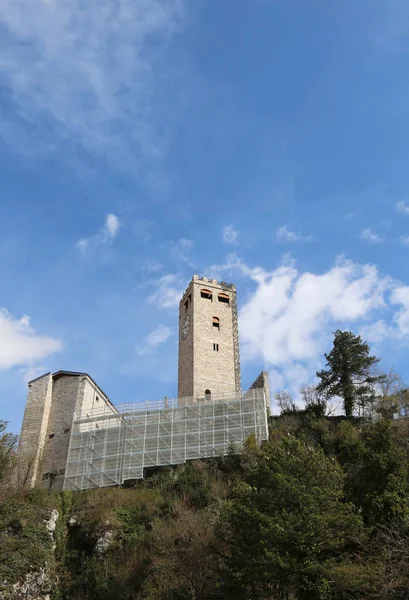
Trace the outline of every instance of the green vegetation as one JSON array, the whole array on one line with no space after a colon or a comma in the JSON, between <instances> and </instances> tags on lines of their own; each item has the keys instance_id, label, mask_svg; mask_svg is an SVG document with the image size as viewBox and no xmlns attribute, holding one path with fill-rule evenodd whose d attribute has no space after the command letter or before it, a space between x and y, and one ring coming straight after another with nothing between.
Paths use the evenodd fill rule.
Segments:
<instances>
[{"instance_id":1,"label":"green vegetation","mask_svg":"<svg viewBox=\"0 0 409 600\"><path fill-rule=\"evenodd\" d=\"M165 468L130 489L111 488L80 492L57 493L40 490L28 492L13 489L0 478L0 591L29 573L46 567L54 583L51 600L362 600L409 599L409 424L405 419L393 421L389 416L407 404L406 390L391 384L397 378L384 376L365 418L340 416L328 417L330 398L314 388L303 388L304 409L299 409L289 396L281 395L282 415L270 418L270 440L260 446L250 437L239 454L232 449L226 457L189 463L173 468ZM60 513L53 540L43 525L54 507ZM370 373L365 375L365 386L377 385Z\"/></svg>"},{"instance_id":2,"label":"green vegetation","mask_svg":"<svg viewBox=\"0 0 409 600\"><path fill-rule=\"evenodd\" d=\"M409 587L409 465L408 426L405 420L394 422L381 418L375 422L317 417L306 409L270 419L270 439L260 447L250 437L243 452L204 462L200 461L164 470L131 489L102 489L84 492L49 493L45 490L5 494L0 509L0 581L17 582L26 573L47 566L55 580L53 600L97 600L261 599L299 599L406 598ZM43 524L55 507L60 515L54 536L55 550Z\"/></svg>"},{"instance_id":3,"label":"green vegetation","mask_svg":"<svg viewBox=\"0 0 409 600\"><path fill-rule=\"evenodd\" d=\"M14 455L17 444L17 436L7 432L7 427L8 423L6 421L0 420L0 485L3 490L10 481L12 473Z\"/></svg>"},{"instance_id":4,"label":"green vegetation","mask_svg":"<svg viewBox=\"0 0 409 600\"><path fill-rule=\"evenodd\" d=\"M51 511L55 506L56 499L42 490L32 490L26 494L16 493L5 498L0 503L0 593L5 582L10 582L14 583L21 580L28 573L32 571L38 571L46 565L51 568L53 563L52 541L45 527L44 520L49 518Z\"/></svg>"},{"instance_id":5,"label":"green vegetation","mask_svg":"<svg viewBox=\"0 0 409 600\"><path fill-rule=\"evenodd\" d=\"M369 346L359 337L350 332L339 330L335 332L333 348L329 354L325 354L328 369L316 373L321 380L316 389L329 397L339 396L343 399L345 415L351 417L356 406L363 412L367 406L372 404L375 399L375 384L380 382L384 379L384 375L374 375L373 368L381 359L370 355Z\"/></svg>"}]
</instances>

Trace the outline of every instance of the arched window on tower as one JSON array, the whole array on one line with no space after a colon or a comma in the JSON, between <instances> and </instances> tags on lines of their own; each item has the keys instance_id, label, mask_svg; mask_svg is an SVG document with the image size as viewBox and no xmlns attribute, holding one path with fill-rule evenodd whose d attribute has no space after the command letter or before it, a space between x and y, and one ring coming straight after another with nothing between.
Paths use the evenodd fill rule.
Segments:
<instances>
[{"instance_id":1,"label":"arched window on tower","mask_svg":"<svg viewBox=\"0 0 409 600\"><path fill-rule=\"evenodd\" d=\"M210 401L211 399L211 391L208 389L206 389L205 392L205 401Z\"/></svg>"},{"instance_id":2,"label":"arched window on tower","mask_svg":"<svg viewBox=\"0 0 409 600\"><path fill-rule=\"evenodd\" d=\"M213 317L213 327L217 329L218 330L220 330L220 319L217 317Z\"/></svg>"},{"instance_id":3,"label":"arched window on tower","mask_svg":"<svg viewBox=\"0 0 409 600\"><path fill-rule=\"evenodd\" d=\"M207 299L212 301L212 292L209 290L205 289L201 289L201 298Z\"/></svg>"},{"instance_id":4,"label":"arched window on tower","mask_svg":"<svg viewBox=\"0 0 409 600\"><path fill-rule=\"evenodd\" d=\"M228 294L224 293L219 293L218 297L218 301L225 304L229 305L230 298Z\"/></svg>"}]
</instances>

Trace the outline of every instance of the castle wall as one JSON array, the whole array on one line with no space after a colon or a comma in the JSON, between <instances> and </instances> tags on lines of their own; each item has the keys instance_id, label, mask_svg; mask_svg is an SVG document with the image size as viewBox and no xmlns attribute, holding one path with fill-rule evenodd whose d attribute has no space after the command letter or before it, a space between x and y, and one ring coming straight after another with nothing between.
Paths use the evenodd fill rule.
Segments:
<instances>
[{"instance_id":1,"label":"castle wall","mask_svg":"<svg viewBox=\"0 0 409 600\"><path fill-rule=\"evenodd\" d=\"M45 443L38 484L45 487L49 486L49 474L57 475L53 483L53 489L62 489L64 473L67 459L71 428L75 411L81 397L81 389L82 377L74 376L62 376L54 381L53 389L52 404Z\"/></svg>"},{"instance_id":2,"label":"castle wall","mask_svg":"<svg viewBox=\"0 0 409 600\"><path fill-rule=\"evenodd\" d=\"M75 417L87 419L97 416L98 427L112 427L115 423L111 419L104 421L104 415L118 414L116 409L93 381L84 373L59 372L53 375L49 373L30 382L29 389L18 449L18 479L20 484L30 487L38 486L47 487L52 483L53 489L62 489L70 441L72 425ZM90 425L84 424L84 430L88 429Z\"/></svg>"},{"instance_id":3,"label":"castle wall","mask_svg":"<svg viewBox=\"0 0 409 600\"><path fill-rule=\"evenodd\" d=\"M268 372L262 371L257 378L250 387L250 390L262 388L264 392L264 396L266 401L266 405L269 411L271 400L270 392L269 379Z\"/></svg>"},{"instance_id":4,"label":"castle wall","mask_svg":"<svg viewBox=\"0 0 409 600\"><path fill-rule=\"evenodd\" d=\"M53 386L52 375L49 373L30 382L29 389L19 442L18 451L18 480L21 485L27 485L32 488L38 480L43 451L46 441L46 437L52 402L52 392Z\"/></svg>"},{"instance_id":5,"label":"castle wall","mask_svg":"<svg viewBox=\"0 0 409 600\"><path fill-rule=\"evenodd\" d=\"M189 397L193 397L193 378L194 356L193 322L194 299L192 294L193 286L191 282L180 303L179 312L179 333L178 356L178 398ZM186 321L189 318L189 328L186 337L183 339L183 332Z\"/></svg>"},{"instance_id":6,"label":"castle wall","mask_svg":"<svg viewBox=\"0 0 409 600\"><path fill-rule=\"evenodd\" d=\"M43 486L49 486L49 474L52 473L54 479L52 485L53 489L58 490L63 488L64 478L70 442L71 430L74 418L85 419L101 417L105 414L116 414L116 410L95 383L86 375L86 374L62 375L54 382L52 405L48 428L39 484ZM97 427L102 428L108 425L104 421L97 419ZM85 422L82 429L86 431L89 427ZM112 426L111 421L108 426Z\"/></svg>"},{"instance_id":7,"label":"castle wall","mask_svg":"<svg viewBox=\"0 0 409 600\"><path fill-rule=\"evenodd\" d=\"M113 427L119 423L111 418L104 420L104 416L110 417L112 414L117 415L116 409L98 387L88 377L84 377L81 383L81 387L80 402L77 404L76 413L77 418L84 419L93 418L98 428ZM89 427L86 422L78 426L79 431L87 431Z\"/></svg>"}]
</instances>

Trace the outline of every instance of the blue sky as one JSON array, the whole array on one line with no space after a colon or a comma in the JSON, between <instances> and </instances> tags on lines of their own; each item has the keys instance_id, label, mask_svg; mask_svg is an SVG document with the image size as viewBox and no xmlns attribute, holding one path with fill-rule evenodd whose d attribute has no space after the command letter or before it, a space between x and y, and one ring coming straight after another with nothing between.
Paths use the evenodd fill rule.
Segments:
<instances>
[{"instance_id":1,"label":"blue sky","mask_svg":"<svg viewBox=\"0 0 409 600\"><path fill-rule=\"evenodd\" d=\"M250 384L263 366L270 371L273 391L285 388L294 393L302 383L311 383L338 326L363 334L380 357L384 370L393 367L409 382L408 350L409 326L409 5L403 0L286 1L276 0L87 0L0 0L0 415L18 432L23 414L28 380L51 369L89 371L115 403L152 399L176 394L178 301L193 273L217 277L238 284L243 385Z\"/></svg>"}]
</instances>

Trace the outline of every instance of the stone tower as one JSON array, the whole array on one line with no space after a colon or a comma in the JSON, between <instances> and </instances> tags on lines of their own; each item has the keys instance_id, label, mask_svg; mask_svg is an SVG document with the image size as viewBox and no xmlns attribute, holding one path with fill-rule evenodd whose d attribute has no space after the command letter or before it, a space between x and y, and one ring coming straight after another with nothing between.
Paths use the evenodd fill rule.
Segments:
<instances>
[{"instance_id":1,"label":"stone tower","mask_svg":"<svg viewBox=\"0 0 409 600\"><path fill-rule=\"evenodd\" d=\"M48 373L29 382L29 391L21 431L17 455L18 461L18 478L20 483L29 487L40 486L48 487L50 478L54 480L52 489L62 489L69 447L71 428L75 413L87 418L95 414L117 414L116 409L105 394L88 374L79 372L59 371L53 374Z\"/></svg>"},{"instance_id":2,"label":"stone tower","mask_svg":"<svg viewBox=\"0 0 409 600\"><path fill-rule=\"evenodd\" d=\"M180 303L179 310L179 347L178 398L189 397L195 401L206 396L210 399L221 394L233 394L241 392L240 364L236 294L236 286L194 275Z\"/></svg>"}]
</instances>

